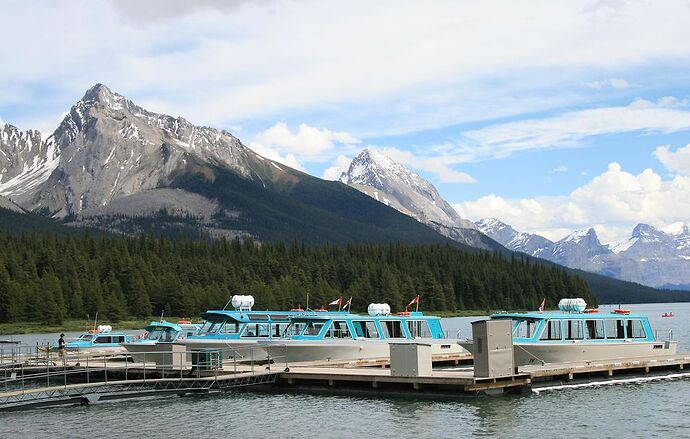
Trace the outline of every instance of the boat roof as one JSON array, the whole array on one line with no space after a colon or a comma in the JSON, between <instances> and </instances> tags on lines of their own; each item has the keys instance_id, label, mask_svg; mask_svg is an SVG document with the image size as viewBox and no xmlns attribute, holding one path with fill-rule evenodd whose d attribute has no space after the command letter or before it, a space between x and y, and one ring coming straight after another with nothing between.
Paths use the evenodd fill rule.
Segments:
<instances>
[{"instance_id":1,"label":"boat roof","mask_svg":"<svg viewBox=\"0 0 690 439\"><path fill-rule=\"evenodd\" d=\"M151 332L159 328L169 328L173 330L178 332L182 331L182 327L178 324L172 323L164 320L162 321L151 321L151 323L145 327L146 332Z\"/></svg>"},{"instance_id":2,"label":"boat roof","mask_svg":"<svg viewBox=\"0 0 690 439\"><path fill-rule=\"evenodd\" d=\"M233 319L239 322L254 322L277 321L287 321L295 317L307 314L330 315L349 315L349 312L332 312L316 313L312 311L259 311L221 310L209 310L201 315L206 320L225 320L229 318Z\"/></svg>"},{"instance_id":3,"label":"boat roof","mask_svg":"<svg viewBox=\"0 0 690 439\"><path fill-rule=\"evenodd\" d=\"M574 312L550 311L542 312L535 311L533 312L505 312L492 314L489 318L496 319L532 319L536 320L553 319L571 319L575 318L586 319L609 319L630 318L642 318L646 319L647 315L633 313L625 314L620 314L613 312L598 312L596 313Z\"/></svg>"},{"instance_id":4,"label":"boat roof","mask_svg":"<svg viewBox=\"0 0 690 439\"><path fill-rule=\"evenodd\" d=\"M439 319L435 316L426 316L421 312L410 312L405 315L401 315L393 314L372 316L368 314L337 313L319 312L308 312L292 318L291 321L311 321L318 320L323 321L336 319L341 320L345 319L350 320L368 320L375 319L379 320L404 319L414 318L433 319Z\"/></svg>"}]
</instances>

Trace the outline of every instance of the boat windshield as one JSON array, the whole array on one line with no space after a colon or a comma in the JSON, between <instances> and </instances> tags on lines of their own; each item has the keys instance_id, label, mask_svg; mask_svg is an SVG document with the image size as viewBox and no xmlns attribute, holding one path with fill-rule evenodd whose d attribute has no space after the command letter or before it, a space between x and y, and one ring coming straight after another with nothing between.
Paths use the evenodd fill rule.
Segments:
<instances>
[{"instance_id":1,"label":"boat windshield","mask_svg":"<svg viewBox=\"0 0 690 439\"><path fill-rule=\"evenodd\" d=\"M80 341L88 341L86 342L93 340L94 336L93 334L82 334L79 338Z\"/></svg>"},{"instance_id":2,"label":"boat windshield","mask_svg":"<svg viewBox=\"0 0 690 439\"><path fill-rule=\"evenodd\" d=\"M221 325L222 325L223 321L206 321L203 325L199 332L201 334L209 334L216 333Z\"/></svg>"},{"instance_id":3,"label":"boat windshield","mask_svg":"<svg viewBox=\"0 0 690 439\"><path fill-rule=\"evenodd\" d=\"M159 329L156 329L150 332L146 338L148 340L152 340L162 342L170 342L174 341L174 336L176 332L169 328L163 328Z\"/></svg>"},{"instance_id":4,"label":"boat windshield","mask_svg":"<svg viewBox=\"0 0 690 439\"><path fill-rule=\"evenodd\" d=\"M292 322L286 329L284 335L288 337L293 336L297 336L301 334L306 326L306 323L302 322Z\"/></svg>"}]
</instances>

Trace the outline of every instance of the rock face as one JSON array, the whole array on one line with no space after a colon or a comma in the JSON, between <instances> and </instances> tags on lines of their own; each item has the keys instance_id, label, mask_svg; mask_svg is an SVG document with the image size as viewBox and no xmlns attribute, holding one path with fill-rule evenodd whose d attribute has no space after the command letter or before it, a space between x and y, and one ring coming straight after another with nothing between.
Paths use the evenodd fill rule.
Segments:
<instances>
[{"instance_id":1,"label":"rock face","mask_svg":"<svg viewBox=\"0 0 690 439\"><path fill-rule=\"evenodd\" d=\"M80 214L83 210L107 205L114 200L147 190L166 185L174 174L195 159L205 162L216 162L230 167L241 174L247 175L250 169L246 162L246 148L232 134L214 129L194 126L184 119L149 112L98 83L85 93L83 98L73 106L56 131L46 140L44 148L52 159L49 177L42 174L46 181L23 194L22 203L30 209L41 207L46 208L57 217Z\"/></svg>"},{"instance_id":2,"label":"rock face","mask_svg":"<svg viewBox=\"0 0 690 439\"><path fill-rule=\"evenodd\" d=\"M484 219L476 222L479 229L509 249L522 252L567 266L642 284L657 287L687 288L690 284L690 233L686 224L675 224L663 231L646 224L638 224L633 230L629 239L610 244L601 244L594 229L577 232L555 242L538 235L518 232L508 225L495 219Z\"/></svg>"},{"instance_id":3,"label":"rock face","mask_svg":"<svg viewBox=\"0 0 690 439\"><path fill-rule=\"evenodd\" d=\"M478 232L475 224L461 217L453 207L441 197L436 188L427 180L373 148L367 148L352 160L347 172L342 174L339 180L343 183L355 188L382 203L418 220L445 236L473 247L488 249L495 249L496 245Z\"/></svg>"},{"instance_id":4,"label":"rock face","mask_svg":"<svg viewBox=\"0 0 690 439\"><path fill-rule=\"evenodd\" d=\"M11 125L0 124L0 207L29 212L36 211L70 225L81 225L129 235L152 233L205 239L209 237L249 237L259 240L301 241L307 243L389 242L448 243L447 239L411 218L376 202L360 192L337 182L321 180L256 154L228 132L194 125L183 118L150 112L98 83L74 105L55 131L45 139L36 131L22 131ZM495 245L500 246L485 236L474 232Z\"/></svg>"},{"instance_id":5,"label":"rock face","mask_svg":"<svg viewBox=\"0 0 690 439\"><path fill-rule=\"evenodd\" d=\"M440 195L435 187L422 177L373 148L367 148L352 160L347 172L341 174L340 181L358 189L381 202L423 222L435 222L447 227L477 229L471 221L463 219Z\"/></svg>"}]
</instances>

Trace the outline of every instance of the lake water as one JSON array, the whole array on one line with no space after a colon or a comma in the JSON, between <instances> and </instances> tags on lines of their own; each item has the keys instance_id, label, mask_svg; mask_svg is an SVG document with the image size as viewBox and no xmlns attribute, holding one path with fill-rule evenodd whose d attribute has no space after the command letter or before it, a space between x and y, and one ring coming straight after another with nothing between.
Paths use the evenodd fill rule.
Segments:
<instances>
[{"instance_id":1,"label":"lake water","mask_svg":"<svg viewBox=\"0 0 690 439\"><path fill-rule=\"evenodd\" d=\"M330 438L392 437L405 438L494 437L576 437L580 438L609 437L690 437L690 379L551 391L522 396L483 396L458 399L431 400L421 397L350 396L300 393L293 390L240 391L205 396L175 397L107 403L83 407L66 407L0 414L0 438L62 437L155 438L195 437L282 438L325 437ZM653 326L664 340L671 328L681 351L690 351L690 304L625 305L634 311L648 314ZM445 326L453 336L458 330L463 337L470 335L470 322L478 318L444 318ZM34 342L51 336L22 336L23 341ZM661 313L673 310L675 318L662 318Z\"/></svg>"}]
</instances>

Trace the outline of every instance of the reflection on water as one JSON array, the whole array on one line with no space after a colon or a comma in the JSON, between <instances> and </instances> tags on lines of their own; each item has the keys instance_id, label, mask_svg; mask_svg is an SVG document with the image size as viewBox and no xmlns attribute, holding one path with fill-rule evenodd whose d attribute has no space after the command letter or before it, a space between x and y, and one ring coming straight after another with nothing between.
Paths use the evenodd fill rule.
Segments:
<instances>
[{"instance_id":1,"label":"reflection on water","mask_svg":"<svg viewBox=\"0 0 690 439\"><path fill-rule=\"evenodd\" d=\"M115 438L150 437L192 437L281 438L330 437L334 438L385 437L439 438L458 437L685 437L690 436L690 379L545 392L538 395L465 397L461 399L429 399L407 396L356 396L300 393L290 389L283 390L241 391L204 396L172 397L99 404L87 407L53 408L0 415L0 437L106 437ZM672 329L682 351L690 345L690 304L628 305L634 311L646 312L660 335ZM453 318L444 322L452 335L459 331L468 336L470 322L478 318ZM674 311L675 318L661 318L664 311Z\"/></svg>"}]
</instances>

